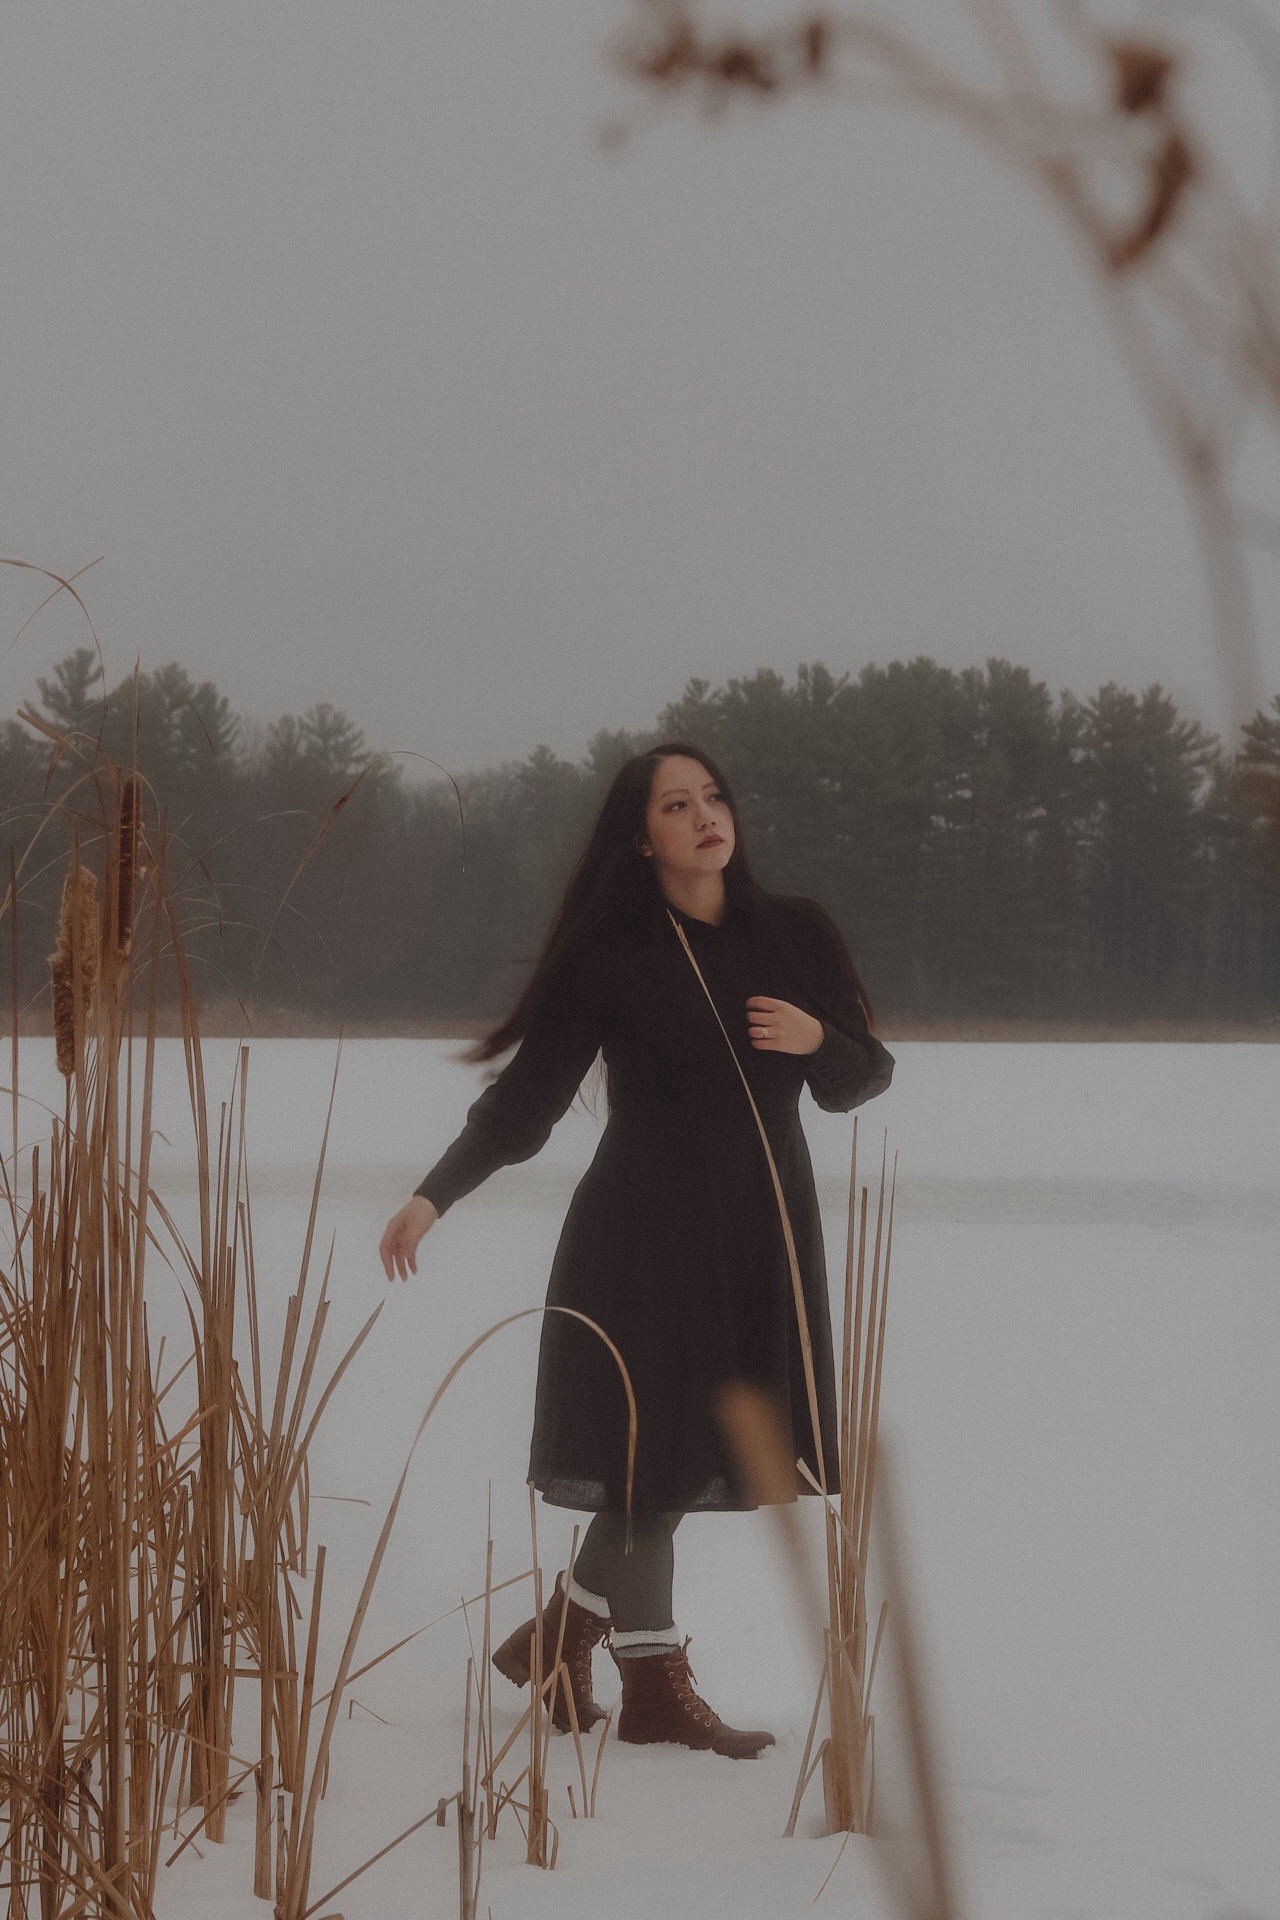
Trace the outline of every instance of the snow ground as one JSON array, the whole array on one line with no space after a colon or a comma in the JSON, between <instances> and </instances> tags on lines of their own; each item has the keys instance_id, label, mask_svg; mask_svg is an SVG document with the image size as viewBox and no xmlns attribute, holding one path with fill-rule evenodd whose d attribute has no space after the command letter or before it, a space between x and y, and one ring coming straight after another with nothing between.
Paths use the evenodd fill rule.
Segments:
<instances>
[{"instance_id":1,"label":"snow ground","mask_svg":"<svg viewBox=\"0 0 1280 1920\"><path fill-rule=\"evenodd\" d=\"M883 1411L900 1447L916 1580L959 1822L971 1914L986 1920L1229 1920L1280 1915L1280 1054L1268 1046L957 1045L901 1044L896 1084L861 1120L866 1159L886 1126L901 1166ZM382 1298L384 1311L316 1446L314 1527L330 1547L324 1611L330 1667L392 1485L429 1395L461 1348L501 1315L539 1302L568 1191L593 1149L596 1122L575 1109L535 1163L500 1174L432 1232L417 1281L388 1290L374 1251L383 1222L454 1132L479 1081L450 1042L348 1043L341 1066L321 1224L337 1234L331 1356ZM782 1840L814 1682L761 1516L699 1516L678 1535L677 1612L702 1689L726 1717L775 1727L780 1745L750 1766L666 1749L606 1750L595 1823L570 1819L571 1743L553 1744L552 1814L562 1834L555 1874L527 1869L515 1825L486 1855L479 1910L501 1920L540 1916L784 1916L810 1910L841 1843L815 1835L821 1800L815 1783L797 1841ZM527 1565L526 1453L538 1324L533 1318L496 1337L455 1384L422 1444L361 1647L367 1657L481 1587L489 1482L499 1576ZM466 1635L454 1615L360 1682L340 1728L313 1880L316 1896L457 1786ZM276 1316L294 1279L335 1049L322 1041L254 1042L249 1103L260 1283ZM456 1912L456 1837L430 1824L324 1909L358 1920ZM251 1894L252 1807L248 1795L235 1807L227 1845L189 1852L161 1881L160 1920L245 1920L266 1910ZM806 1120L822 1192L832 1277L840 1270L849 1122L809 1110ZM181 1207L191 1204L179 1049L163 1045L157 1185ZM849 1844L818 1905L879 1920L888 1912L865 1842ZM543 1565L561 1565L574 1517L539 1509ZM885 1780L892 1779L896 1719L888 1674L877 1680ZM25 1042L24 1084L53 1091L47 1043ZM211 1088L229 1085L234 1047L208 1045ZM529 1611L519 1588L494 1603L501 1632ZM498 1726L513 1726L522 1698L498 1681ZM599 1693L612 1698L607 1659L598 1656Z\"/></svg>"}]
</instances>

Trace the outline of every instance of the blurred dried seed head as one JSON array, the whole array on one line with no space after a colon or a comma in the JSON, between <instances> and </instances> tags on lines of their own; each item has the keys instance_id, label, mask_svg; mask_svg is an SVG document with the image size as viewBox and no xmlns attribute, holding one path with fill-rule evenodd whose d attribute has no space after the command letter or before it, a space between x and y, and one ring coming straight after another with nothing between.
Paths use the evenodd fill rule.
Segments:
<instances>
[{"instance_id":1,"label":"blurred dried seed head","mask_svg":"<svg viewBox=\"0 0 1280 1920\"><path fill-rule=\"evenodd\" d=\"M832 16L810 14L775 30L754 33L741 29L705 32L696 18L696 8L686 0L642 0L643 23L615 44L615 61L630 78L670 91L690 84L700 89L705 110L719 112L733 92L772 97L826 75L835 49L838 29Z\"/></svg>"},{"instance_id":2,"label":"blurred dried seed head","mask_svg":"<svg viewBox=\"0 0 1280 1920\"><path fill-rule=\"evenodd\" d=\"M1151 161L1148 176L1148 199L1145 208L1129 231L1115 239L1108 249L1108 264L1113 271L1123 271L1135 265L1170 227L1187 190L1196 178L1196 163L1188 142L1179 131L1173 129Z\"/></svg>"},{"instance_id":3,"label":"blurred dried seed head","mask_svg":"<svg viewBox=\"0 0 1280 1920\"><path fill-rule=\"evenodd\" d=\"M834 43L835 37L832 24L825 16L815 15L801 25L800 34L805 64L810 74L815 76L825 73Z\"/></svg>"},{"instance_id":4,"label":"blurred dried seed head","mask_svg":"<svg viewBox=\"0 0 1280 1920\"><path fill-rule=\"evenodd\" d=\"M1103 46L1111 63L1115 105L1122 112L1133 115L1156 111L1164 105L1169 85L1177 67L1177 56L1168 48L1155 43L1124 39L1106 39Z\"/></svg>"},{"instance_id":5,"label":"blurred dried seed head","mask_svg":"<svg viewBox=\"0 0 1280 1920\"><path fill-rule=\"evenodd\" d=\"M774 1402L761 1390L741 1380L724 1383L716 1398L716 1410L721 1430L754 1503L760 1507L787 1504L796 1500L799 1486L789 1435Z\"/></svg>"}]
</instances>

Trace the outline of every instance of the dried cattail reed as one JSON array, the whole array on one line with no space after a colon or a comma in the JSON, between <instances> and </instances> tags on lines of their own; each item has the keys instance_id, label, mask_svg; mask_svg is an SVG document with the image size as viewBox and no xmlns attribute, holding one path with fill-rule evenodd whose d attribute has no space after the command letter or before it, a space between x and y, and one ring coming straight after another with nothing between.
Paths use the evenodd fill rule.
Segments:
<instances>
[{"instance_id":1,"label":"dried cattail reed","mask_svg":"<svg viewBox=\"0 0 1280 1920\"><path fill-rule=\"evenodd\" d=\"M124 790L116 839L125 871L108 870L108 939L104 957L95 878L73 853L51 965L61 1067L71 1075L92 1035L92 1064L45 1154L34 1152L23 1198L11 1192L15 1226L7 1270L0 1271L0 1720L3 1731L0 1873L9 1883L8 1918L99 1910L118 1920L150 1920L164 1831L199 1809L170 1862L201 1832L219 1838L226 1807L245 1778L257 1774L259 1809L254 1883L303 1912L313 1814L293 1820L293 1875L287 1826L280 1824L280 1888L271 1888L271 1798L289 1766L288 1789L317 1780L309 1755L323 1554L318 1552L300 1691L294 1647L299 1550L307 1537L307 1447L357 1343L317 1393L328 1276L309 1316L301 1306L314 1230L314 1209L274 1398L264 1388L244 1135L247 1058L241 1054L233 1096L212 1141L197 1018L159 847L148 875L151 918L141 1071L131 1048L133 999L100 988L99 965L116 982L117 934L135 914L137 799ZM166 941L176 970L196 1145L199 1234L187 1241L150 1183L158 984ZM165 1385L146 1333L146 1254L163 1230L198 1299L191 1352ZM229 1772L235 1677L256 1670L268 1730L257 1763ZM237 1315L247 1329L252 1382L243 1379L232 1348ZM171 1387L186 1373L189 1385L178 1417L165 1413Z\"/></svg>"},{"instance_id":2,"label":"dried cattail reed","mask_svg":"<svg viewBox=\"0 0 1280 1920\"><path fill-rule=\"evenodd\" d=\"M317 1551L310 1599L299 1589L308 1555L308 1449L329 1403L378 1317L374 1312L325 1380L320 1370L333 1248L318 1286L309 1283L329 1128L322 1146L297 1281L274 1368L262 1352L244 1124L249 1060L242 1049L230 1099L211 1128L198 1021L173 904L165 893L163 843L146 873L151 913L140 1083L132 1050L133 997L96 990L100 934L94 881L73 861L54 961L75 1064L92 1010L94 1063L46 1155L34 1154L25 1217L16 1208L11 1271L0 1271L0 1506L0 1725L4 1730L0 1871L10 1882L9 1919L102 1906L116 1920L150 1920L164 1831L195 1810L167 1865L202 1833L217 1838L234 1792L253 1774L258 1802L254 1881L286 1920L315 1912L422 1823L389 1842L317 1903L309 1897L315 1831L341 1699L352 1677L356 1644L405 1485L402 1476L380 1534L331 1687L318 1693L317 1650L324 1553ZM176 978L195 1145L198 1228L185 1238L150 1179L158 984L166 947ZM166 1386L146 1335L145 1259L162 1230L194 1293L191 1353ZM230 1773L235 1678L246 1670L258 1681L260 1750L246 1768ZM483 1730L490 1822L521 1786L494 1789L492 1713L487 1690L473 1724ZM588 1317L572 1312L610 1347L628 1398L628 1503L637 1441L634 1392L617 1349ZM404 1473L442 1395L473 1353L521 1312L488 1329L449 1370L421 1421ZM178 1418L166 1425L165 1400L184 1372L194 1384ZM108 966L115 967L123 894L113 886ZM469 1762L474 1817L482 1768ZM248 1366L233 1344L238 1320L245 1332ZM549 1866L556 1860L557 1830L548 1819ZM558 1679L558 1656L538 1704Z\"/></svg>"},{"instance_id":3,"label":"dried cattail reed","mask_svg":"<svg viewBox=\"0 0 1280 1920\"><path fill-rule=\"evenodd\" d=\"M114 937L117 956L125 959L131 952L137 870L140 802L140 789L137 775L130 775L121 780L117 813L115 849L115 890Z\"/></svg>"}]
</instances>

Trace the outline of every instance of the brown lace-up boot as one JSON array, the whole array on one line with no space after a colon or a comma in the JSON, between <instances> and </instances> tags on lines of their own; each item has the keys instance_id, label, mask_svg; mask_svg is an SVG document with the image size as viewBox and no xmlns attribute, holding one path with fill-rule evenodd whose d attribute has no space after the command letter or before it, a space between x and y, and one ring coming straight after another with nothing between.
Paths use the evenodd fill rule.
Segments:
<instances>
[{"instance_id":1,"label":"brown lace-up boot","mask_svg":"<svg viewBox=\"0 0 1280 1920\"><path fill-rule=\"evenodd\" d=\"M755 1758L775 1740L768 1731L743 1731L727 1726L695 1691L686 1652L688 1643L638 1657L614 1658L622 1677L623 1694L616 1738L627 1744L673 1743L697 1750L709 1750L731 1758Z\"/></svg>"},{"instance_id":2,"label":"brown lace-up boot","mask_svg":"<svg viewBox=\"0 0 1280 1920\"><path fill-rule=\"evenodd\" d=\"M592 1697L592 1651L605 1637L609 1623L565 1597L562 1573L557 1580L555 1593L542 1612L543 1680L549 1675L555 1660L561 1617L564 1613L564 1634L560 1657L569 1679L579 1731L584 1732L606 1717ZM492 1654L493 1666L516 1686L523 1687L530 1683L536 1622L533 1617L515 1630ZM571 1723L562 1684L557 1684L553 1706L553 1723L559 1731L570 1731Z\"/></svg>"}]
</instances>

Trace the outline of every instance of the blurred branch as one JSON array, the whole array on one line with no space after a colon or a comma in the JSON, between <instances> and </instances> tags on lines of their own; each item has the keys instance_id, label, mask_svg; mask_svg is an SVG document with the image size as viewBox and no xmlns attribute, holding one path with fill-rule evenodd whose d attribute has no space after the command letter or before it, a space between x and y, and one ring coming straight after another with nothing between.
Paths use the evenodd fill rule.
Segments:
<instances>
[{"instance_id":1,"label":"blurred branch","mask_svg":"<svg viewBox=\"0 0 1280 1920\"><path fill-rule=\"evenodd\" d=\"M1183 480L1204 557L1220 680L1233 726L1244 725L1262 704L1262 672L1245 546L1257 533L1257 516L1241 514L1231 490L1231 468L1246 424L1259 413L1280 427L1280 307L1274 230L1249 209L1192 124L1182 90L1184 50L1161 31L1120 34L1093 23L1076 0L1067 0L1062 15L1087 58L1090 79L1078 98L1051 89L1007 0L970 0L1000 79L990 88L976 87L949 70L894 24L858 11L817 9L761 29L706 25L700 0L635 0L635 18L614 44L613 59L627 77L667 100L686 98L707 116L721 116L737 97L773 101L807 91L853 97L869 88L956 120L1043 191L1075 234L1102 289L1106 310L1148 420ZM1239 36L1269 83L1274 77L1277 39L1247 10Z\"/></svg>"}]
</instances>

